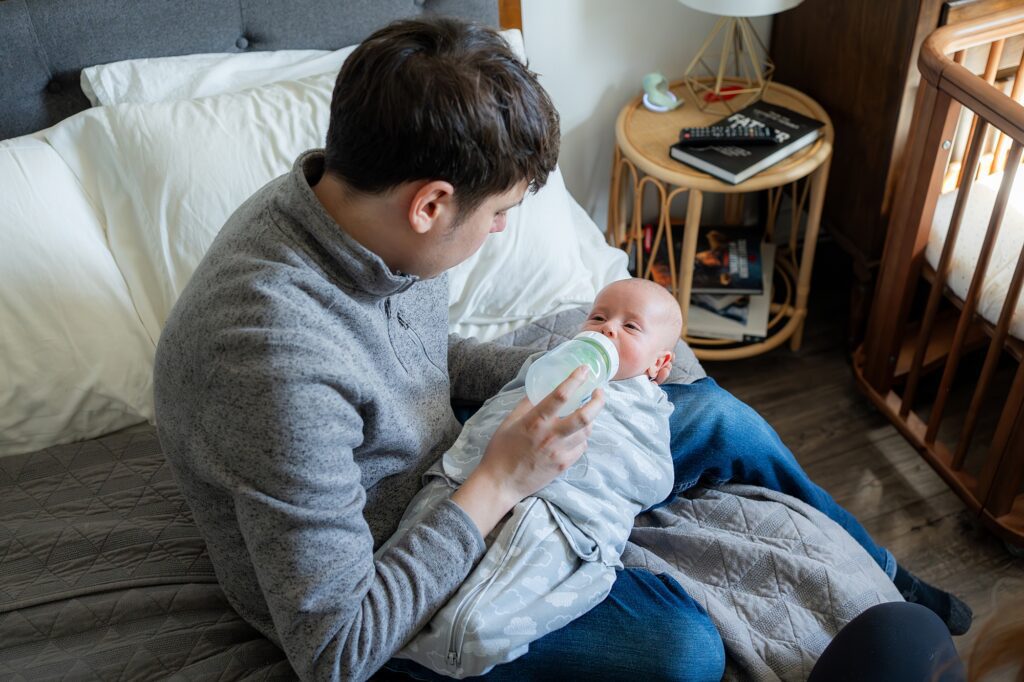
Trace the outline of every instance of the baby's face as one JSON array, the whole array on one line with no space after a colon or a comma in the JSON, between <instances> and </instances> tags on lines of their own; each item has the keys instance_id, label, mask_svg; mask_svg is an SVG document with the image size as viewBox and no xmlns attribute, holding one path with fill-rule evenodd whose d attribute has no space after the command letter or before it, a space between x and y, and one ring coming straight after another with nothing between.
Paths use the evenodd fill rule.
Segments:
<instances>
[{"instance_id":1,"label":"baby's face","mask_svg":"<svg viewBox=\"0 0 1024 682\"><path fill-rule=\"evenodd\" d=\"M626 379L644 374L654 379L663 364L671 361L675 342L679 339L678 307L671 295L661 286L649 281L633 279L617 282L604 288L598 295L582 329L601 333L611 340L619 353L619 369L614 379Z\"/></svg>"}]
</instances>

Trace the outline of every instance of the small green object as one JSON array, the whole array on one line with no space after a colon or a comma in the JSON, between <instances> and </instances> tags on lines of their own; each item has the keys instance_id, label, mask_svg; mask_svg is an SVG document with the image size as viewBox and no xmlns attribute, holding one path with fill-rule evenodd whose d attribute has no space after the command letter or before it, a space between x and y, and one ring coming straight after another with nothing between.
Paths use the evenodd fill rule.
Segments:
<instances>
[{"instance_id":1,"label":"small green object","mask_svg":"<svg viewBox=\"0 0 1024 682\"><path fill-rule=\"evenodd\" d=\"M669 110L675 109L682 104L682 100L676 97L669 89L669 85L667 80L661 73L655 72L644 76L642 81L643 89L649 102L654 105Z\"/></svg>"}]
</instances>

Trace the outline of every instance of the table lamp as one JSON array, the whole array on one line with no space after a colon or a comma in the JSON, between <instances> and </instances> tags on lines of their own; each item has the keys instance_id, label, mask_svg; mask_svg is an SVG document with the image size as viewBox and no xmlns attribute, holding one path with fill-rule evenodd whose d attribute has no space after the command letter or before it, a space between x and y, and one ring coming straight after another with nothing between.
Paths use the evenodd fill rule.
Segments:
<instances>
[{"instance_id":1,"label":"table lamp","mask_svg":"<svg viewBox=\"0 0 1024 682\"><path fill-rule=\"evenodd\" d=\"M734 113L730 100L743 94L753 94L755 99L759 99L772 76L774 65L767 55L767 49L755 31L748 18L775 14L792 8L800 4L803 0L678 0L683 4L694 9L720 17L684 74L686 84L701 111L718 111L724 114ZM709 65L715 59L713 47L721 34L721 47L718 53L716 66Z\"/></svg>"}]
</instances>

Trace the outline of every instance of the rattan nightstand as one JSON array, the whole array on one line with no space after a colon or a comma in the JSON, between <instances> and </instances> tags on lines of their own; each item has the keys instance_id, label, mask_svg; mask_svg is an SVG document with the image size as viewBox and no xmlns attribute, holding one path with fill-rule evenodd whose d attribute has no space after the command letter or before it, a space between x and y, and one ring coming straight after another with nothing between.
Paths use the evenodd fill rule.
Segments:
<instances>
[{"instance_id":1,"label":"rattan nightstand","mask_svg":"<svg viewBox=\"0 0 1024 682\"><path fill-rule=\"evenodd\" d=\"M706 126L721 118L721 114L700 112L682 81L673 84L670 89L687 103L670 113L655 113L643 107L640 96L624 107L618 116L608 215L607 239L611 245L627 248L634 242L638 275L650 278L652 264L642 262L643 197L654 191L659 207L652 252L657 252L662 239L667 239L673 293L677 296L684 319L683 335L700 359L717 360L738 359L766 352L789 340L792 349L797 350L801 343L814 256L834 137L832 123L823 109L811 98L790 87L772 82L763 99L825 122L822 134L815 142L773 166L734 186L670 158L668 151L683 127ZM793 216L788 243L780 246L776 261L776 280L784 285L774 290L768 336L762 341L748 343L686 336L694 257L705 192L725 194L725 224L737 224L741 221L743 194L767 191L766 236L773 240L781 201L787 187L792 198ZM682 250L678 269L673 258L677 227L671 212L673 201L684 194L688 194L682 232ZM797 258L800 217L807 208L803 245ZM735 111L754 101L750 95L732 100Z\"/></svg>"}]
</instances>

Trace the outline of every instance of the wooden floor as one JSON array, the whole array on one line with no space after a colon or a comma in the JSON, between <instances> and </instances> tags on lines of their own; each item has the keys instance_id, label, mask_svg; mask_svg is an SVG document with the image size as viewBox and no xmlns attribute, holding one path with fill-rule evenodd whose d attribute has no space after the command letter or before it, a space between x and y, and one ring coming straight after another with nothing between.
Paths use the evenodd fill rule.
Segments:
<instances>
[{"instance_id":1,"label":"wooden floor","mask_svg":"<svg viewBox=\"0 0 1024 682\"><path fill-rule=\"evenodd\" d=\"M810 476L862 522L876 540L893 552L900 564L929 582L959 595L975 612L975 625L968 634L955 640L962 655L967 653L982 620L1008 595L1024 595L1024 558L1013 557L1001 542L987 532L932 469L855 387L847 349L847 293L849 289L846 260L836 247L826 242L820 246L811 296L810 315L802 349L794 354L786 346L763 356L742 361L703 363L709 373L724 387L759 411L788 445Z\"/></svg>"}]
</instances>

